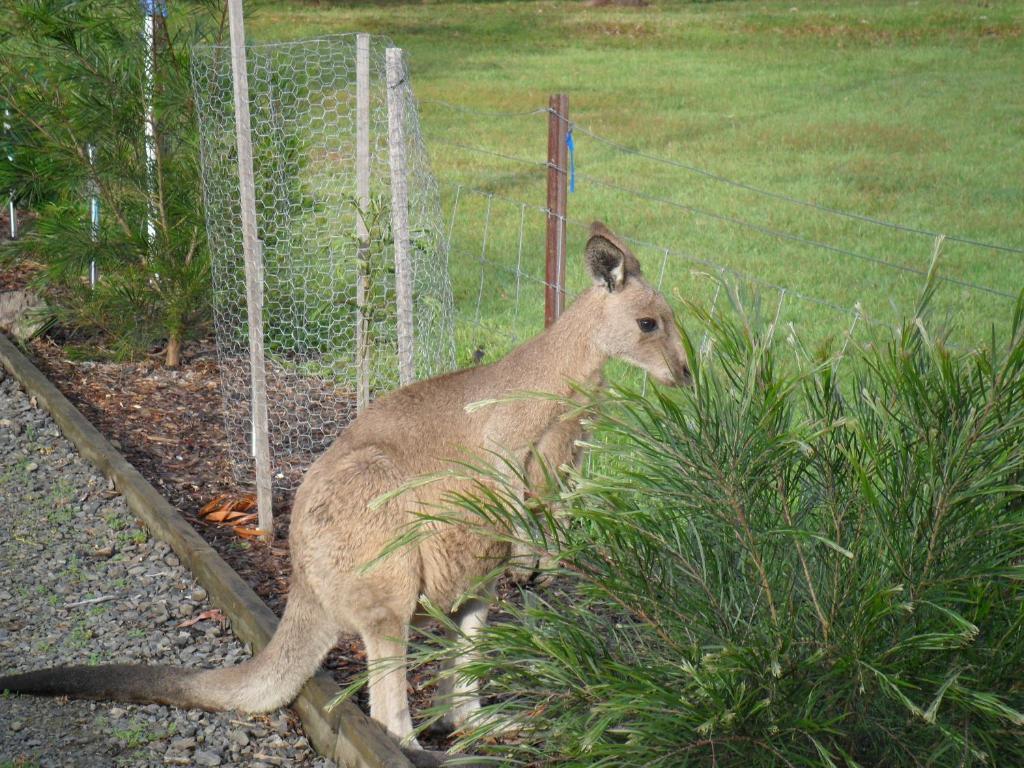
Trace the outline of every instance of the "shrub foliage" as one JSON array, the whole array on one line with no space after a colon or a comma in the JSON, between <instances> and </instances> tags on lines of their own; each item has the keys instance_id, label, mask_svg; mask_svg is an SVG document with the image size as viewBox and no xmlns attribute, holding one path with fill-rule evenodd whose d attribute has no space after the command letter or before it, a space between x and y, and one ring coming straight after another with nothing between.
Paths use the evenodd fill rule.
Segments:
<instances>
[{"instance_id":1,"label":"shrub foliage","mask_svg":"<svg viewBox=\"0 0 1024 768\"><path fill-rule=\"evenodd\" d=\"M882 344L809 356L795 340L774 340L772 330L758 331L744 320L715 320L693 307L715 340L705 365L693 354L696 385L690 392L615 390L591 407L597 436L591 471L562 486L555 501L563 511L540 522L503 490L455 500L462 511L522 532L523 545L557 552L561 586L522 606L504 605L516 620L491 625L473 642L479 658L466 670L492 699L462 743L527 763L575 766L930 766L1015 765L1024 751L1024 485L1024 303L1018 301L1010 340L971 351L953 351L916 319ZM516 721L518 736L489 743L496 723Z\"/></svg>"},{"instance_id":2,"label":"shrub foliage","mask_svg":"<svg viewBox=\"0 0 1024 768\"><path fill-rule=\"evenodd\" d=\"M188 78L189 45L195 40L221 34L220 11L211 3L178 4L189 21L179 20L173 31L157 16L153 98L156 158L152 173L148 169L145 143L147 50L142 33L143 16L137 3L100 0L16 0L0 10L0 103L12 113L14 163L0 162L0 189L13 189L21 205L36 211L22 240L5 245L10 257L34 259L44 265L41 275L59 319L71 327L112 344L125 355L165 342L167 364L176 365L182 342L207 321L209 313L209 268L199 186L197 128ZM101 226L97 237L92 231L89 196L99 198ZM101 279L93 291L86 280L91 261L97 265ZM155 223L155 236L149 237L147 220ZM92 161L86 148L95 147Z\"/></svg>"}]
</instances>

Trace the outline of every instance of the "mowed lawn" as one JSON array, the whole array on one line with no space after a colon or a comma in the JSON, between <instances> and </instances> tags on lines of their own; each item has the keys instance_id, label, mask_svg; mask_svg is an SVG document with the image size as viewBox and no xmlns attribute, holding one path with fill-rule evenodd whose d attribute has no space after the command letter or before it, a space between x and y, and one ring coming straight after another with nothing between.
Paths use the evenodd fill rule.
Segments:
<instances>
[{"instance_id":1,"label":"mowed lawn","mask_svg":"<svg viewBox=\"0 0 1024 768\"><path fill-rule=\"evenodd\" d=\"M710 304L716 291L713 274L741 282L741 297L770 321L777 315L811 345L830 337L840 342L853 323L850 309L859 303L865 318L854 325L855 338L868 339L872 323L890 324L912 310L933 252L934 238L833 215L710 178L680 166L701 169L772 193L952 236L1024 248L1024 2L729 2L698 4L662 1L645 8L590 8L575 2L271 2L261 4L248 23L250 40L271 41L361 31L388 36L407 51L428 149L441 186L447 226L452 226L452 267L459 318L460 363L480 344L492 355L540 327L543 256L547 114L532 114L556 91L569 93L576 148L576 191L569 195L569 274L572 288L585 284L579 263L588 221L596 217L634 239L647 274L676 296ZM940 262L941 286L933 306L956 326L953 337L962 345L988 336L992 324L1005 327L1014 301L955 281L1015 295L1024 284L1024 254L946 241ZM672 162L655 162L594 139L590 133ZM518 158L506 159L455 144Z\"/></svg>"}]
</instances>

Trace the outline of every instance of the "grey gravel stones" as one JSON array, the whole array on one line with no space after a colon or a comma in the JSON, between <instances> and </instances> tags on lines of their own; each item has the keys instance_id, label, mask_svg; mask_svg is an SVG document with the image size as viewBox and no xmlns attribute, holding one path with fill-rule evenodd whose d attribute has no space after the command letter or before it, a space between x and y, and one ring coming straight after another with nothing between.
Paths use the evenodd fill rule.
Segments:
<instances>
[{"instance_id":1,"label":"grey gravel stones","mask_svg":"<svg viewBox=\"0 0 1024 768\"><path fill-rule=\"evenodd\" d=\"M37 408L0 367L0 671L11 672L64 664L151 663L217 667L238 663L250 654L220 621L207 619L184 628L178 625L210 607L207 596L166 545L149 538L104 477L82 459L45 412ZM235 712L211 713L160 706L48 699L0 694L0 765L67 766L315 766L325 768L334 764L316 756L288 710L254 717Z\"/></svg>"}]
</instances>

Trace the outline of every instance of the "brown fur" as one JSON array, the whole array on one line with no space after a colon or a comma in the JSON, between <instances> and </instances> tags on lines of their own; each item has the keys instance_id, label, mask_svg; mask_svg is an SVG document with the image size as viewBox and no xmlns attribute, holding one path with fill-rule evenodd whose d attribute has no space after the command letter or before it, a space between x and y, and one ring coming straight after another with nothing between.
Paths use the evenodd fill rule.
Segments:
<instances>
[{"instance_id":1,"label":"brown fur","mask_svg":"<svg viewBox=\"0 0 1024 768\"><path fill-rule=\"evenodd\" d=\"M422 596L449 612L470 636L486 619L487 601L480 597L458 604L464 594L511 555L508 545L459 525L437 525L425 539L402 549L367 570L366 565L408 528L422 504L434 504L463 481L453 479L431 483L380 504L371 503L418 477L452 468L451 461L500 456L524 466L534 452L551 468L574 462L581 431L578 420L564 418L568 405L553 398L507 399L515 393L543 392L570 399L574 385L599 386L605 362L612 357L632 361L664 384L679 385L690 378L685 353L669 304L643 280L635 255L603 225L595 222L585 255L595 285L583 293L557 323L497 362L414 383L376 400L310 468L295 497L290 538L293 572L287 610L269 646L250 661L229 669L173 673L161 668L69 668L0 678L0 690L158 701L184 706L264 712L290 702L342 633L359 633L365 642L370 666L370 714L397 737L415 745L406 694L405 661L407 637ZM474 689L452 675L444 695L451 705L449 724L459 727L479 708ZM640 319L655 319L657 328L644 333L637 324Z\"/></svg>"}]
</instances>

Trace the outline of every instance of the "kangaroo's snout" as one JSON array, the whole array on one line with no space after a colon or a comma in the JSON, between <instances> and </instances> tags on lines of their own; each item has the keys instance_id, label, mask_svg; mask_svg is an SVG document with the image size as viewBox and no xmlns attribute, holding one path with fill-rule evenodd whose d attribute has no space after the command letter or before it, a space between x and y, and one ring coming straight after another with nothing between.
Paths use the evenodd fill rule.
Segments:
<instances>
[{"instance_id":1,"label":"kangaroo's snout","mask_svg":"<svg viewBox=\"0 0 1024 768\"><path fill-rule=\"evenodd\" d=\"M679 350L673 350L677 354L666 357L664 370L649 369L650 374L661 385L680 388L693 386L693 377L686 356L681 343L679 343Z\"/></svg>"},{"instance_id":2,"label":"kangaroo's snout","mask_svg":"<svg viewBox=\"0 0 1024 768\"><path fill-rule=\"evenodd\" d=\"M678 355L674 365L672 366L675 382L675 386L689 388L693 386L693 378L685 348L680 337L678 341Z\"/></svg>"},{"instance_id":3,"label":"kangaroo's snout","mask_svg":"<svg viewBox=\"0 0 1024 768\"><path fill-rule=\"evenodd\" d=\"M691 388L693 385L693 379L691 371L687 363L683 362L678 367L673 369L673 380L669 385L682 388Z\"/></svg>"}]
</instances>

